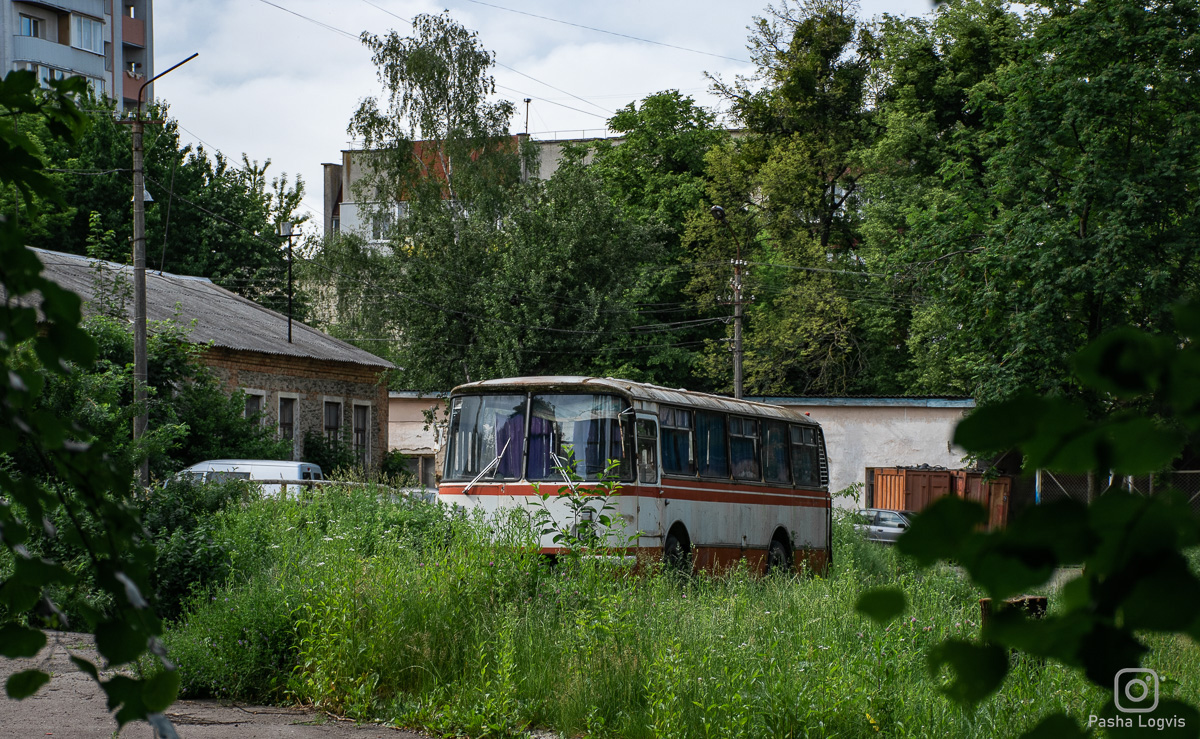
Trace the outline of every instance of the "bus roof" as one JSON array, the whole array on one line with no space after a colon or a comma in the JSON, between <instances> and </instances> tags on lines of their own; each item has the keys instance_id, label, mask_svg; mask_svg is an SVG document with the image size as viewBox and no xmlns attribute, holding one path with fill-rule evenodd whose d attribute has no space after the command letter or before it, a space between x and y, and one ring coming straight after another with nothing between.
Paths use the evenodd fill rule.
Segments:
<instances>
[{"instance_id":1,"label":"bus roof","mask_svg":"<svg viewBox=\"0 0 1200 739\"><path fill-rule=\"evenodd\" d=\"M634 400L778 419L796 423L820 425L799 411L782 406L681 389L673 389L650 384L608 377L604 378L584 376L532 376L530 377L502 378L468 383L454 388L451 395L472 394L509 390L525 392L541 389L554 391L567 390L584 390L592 392L616 391L629 396Z\"/></svg>"}]
</instances>

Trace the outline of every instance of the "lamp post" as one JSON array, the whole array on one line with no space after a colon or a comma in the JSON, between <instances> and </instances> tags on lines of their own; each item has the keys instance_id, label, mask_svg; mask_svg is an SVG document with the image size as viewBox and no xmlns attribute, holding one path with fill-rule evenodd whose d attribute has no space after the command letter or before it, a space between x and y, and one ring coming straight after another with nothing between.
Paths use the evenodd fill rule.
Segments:
<instances>
[{"instance_id":1,"label":"lamp post","mask_svg":"<svg viewBox=\"0 0 1200 739\"><path fill-rule=\"evenodd\" d=\"M145 433L148 425L147 390L146 284L145 277L146 264L145 247L145 192L144 181L142 99L146 86L199 55L194 53L186 59L145 81L139 89L137 112L132 124L133 170L133 210L134 324L134 395L138 413L134 420L133 437L136 443ZM149 486L148 459L143 459L138 473L142 487Z\"/></svg>"},{"instance_id":2,"label":"lamp post","mask_svg":"<svg viewBox=\"0 0 1200 739\"><path fill-rule=\"evenodd\" d=\"M710 211L714 218L725 227L733 238L736 246L736 257L732 262L734 276L733 281L734 337L733 348L734 372L734 397L740 400L743 396L743 370L742 331L743 308L742 295L742 267L744 263L741 258L741 244L736 234L728 222L725 211L720 205L713 205Z\"/></svg>"}]
</instances>

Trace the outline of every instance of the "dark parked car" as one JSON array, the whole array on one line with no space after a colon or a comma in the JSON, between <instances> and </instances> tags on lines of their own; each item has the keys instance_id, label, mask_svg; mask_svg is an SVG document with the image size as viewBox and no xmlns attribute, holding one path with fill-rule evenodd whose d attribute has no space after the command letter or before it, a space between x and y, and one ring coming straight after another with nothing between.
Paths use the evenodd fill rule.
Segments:
<instances>
[{"instance_id":1,"label":"dark parked car","mask_svg":"<svg viewBox=\"0 0 1200 739\"><path fill-rule=\"evenodd\" d=\"M910 512L902 512L880 509L861 509L857 512L854 526L855 530L862 532L868 540L885 543L893 543L911 526Z\"/></svg>"}]
</instances>

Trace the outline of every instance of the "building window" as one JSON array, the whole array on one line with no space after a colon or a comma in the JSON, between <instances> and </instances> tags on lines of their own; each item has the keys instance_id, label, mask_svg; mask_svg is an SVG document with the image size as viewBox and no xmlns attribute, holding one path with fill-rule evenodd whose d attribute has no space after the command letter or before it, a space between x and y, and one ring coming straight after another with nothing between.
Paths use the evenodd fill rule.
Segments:
<instances>
[{"instance_id":1,"label":"building window","mask_svg":"<svg viewBox=\"0 0 1200 739\"><path fill-rule=\"evenodd\" d=\"M324 404L324 431L327 441L334 443L339 442L342 416L342 404L339 402L326 401Z\"/></svg>"},{"instance_id":2,"label":"building window","mask_svg":"<svg viewBox=\"0 0 1200 739\"><path fill-rule=\"evenodd\" d=\"M353 408L353 440L354 452L360 463L365 467L369 464L369 426L370 406L355 404Z\"/></svg>"},{"instance_id":3,"label":"building window","mask_svg":"<svg viewBox=\"0 0 1200 739\"><path fill-rule=\"evenodd\" d=\"M296 398L288 397L279 397L278 426L279 438L295 442L295 434Z\"/></svg>"},{"instance_id":4,"label":"building window","mask_svg":"<svg viewBox=\"0 0 1200 739\"><path fill-rule=\"evenodd\" d=\"M260 417L264 410L264 395L260 393L247 392L245 394L245 417L249 419L257 419L261 421Z\"/></svg>"},{"instance_id":5,"label":"building window","mask_svg":"<svg viewBox=\"0 0 1200 739\"><path fill-rule=\"evenodd\" d=\"M45 38L44 33L44 21L40 18L21 15L18 35L28 37Z\"/></svg>"},{"instance_id":6,"label":"building window","mask_svg":"<svg viewBox=\"0 0 1200 739\"><path fill-rule=\"evenodd\" d=\"M104 52L103 23L94 19L79 15L73 15L71 29L71 46L102 55Z\"/></svg>"}]
</instances>

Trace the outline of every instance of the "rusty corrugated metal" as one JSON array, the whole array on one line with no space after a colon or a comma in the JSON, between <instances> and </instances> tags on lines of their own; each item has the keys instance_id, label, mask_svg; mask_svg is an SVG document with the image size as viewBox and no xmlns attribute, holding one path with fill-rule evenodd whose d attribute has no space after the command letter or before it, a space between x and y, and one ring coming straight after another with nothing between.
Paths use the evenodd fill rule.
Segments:
<instances>
[{"instance_id":1,"label":"rusty corrugated metal","mask_svg":"<svg viewBox=\"0 0 1200 739\"><path fill-rule=\"evenodd\" d=\"M953 493L952 470L925 468L875 468L875 507L900 511L919 511L938 498Z\"/></svg>"},{"instance_id":2,"label":"rusty corrugated metal","mask_svg":"<svg viewBox=\"0 0 1200 739\"><path fill-rule=\"evenodd\" d=\"M1012 485L1012 478L1008 476L1001 476L985 482L981 471L973 470L954 470L955 493L958 497L978 503L988 510L988 529L1003 528L1006 524Z\"/></svg>"}]
</instances>

